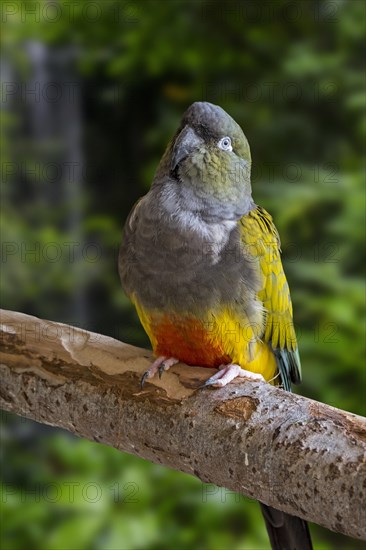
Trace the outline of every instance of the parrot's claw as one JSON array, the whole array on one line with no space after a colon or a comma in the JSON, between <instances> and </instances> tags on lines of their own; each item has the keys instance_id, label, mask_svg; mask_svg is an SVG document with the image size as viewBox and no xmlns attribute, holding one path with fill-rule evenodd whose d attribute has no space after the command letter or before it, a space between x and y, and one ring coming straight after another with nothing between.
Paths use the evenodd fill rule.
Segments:
<instances>
[{"instance_id":1,"label":"parrot's claw","mask_svg":"<svg viewBox=\"0 0 366 550\"><path fill-rule=\"evenodd\" d=\"M167 371L170 367L179 362L179 360L175 358L171 357L169 358L165 356L159 356L152 364L148 370L144 373L141 379L141 388L143 388L145 381L150 378L154 377L157 372L161 379L161 377L164 371Z\"/></svg>"},{"instance_id":2,"label":"parrot's claw","mask_svg":"<svg viewBox=\"0 0 366 550\"><path fill-rule=\"evenodd\" d=\"M240 377L244 378L248 378L259 381L265 381L261 374L256 373L242 369L239 365L235 364L231 364L224 366L220 367L220 369L217 373L212 376L204 383L202 387L206 387L210 386L217 387L222 387L227 385L231 381L236 378Z\"/></svg>"},{"instance_id":3,"label":"parrot's claw","mask_svg":"<svg viewBox=\"0 0 366 550\"><path fill-rule=\"evenodd\" d=\"M147 378L149 377L149 371L145 371L142 377L141 376L140 384L142 390L143 388L143 387Z\"/></svg>"},{"instance_id":4,"label":"parrot's claw","mask_svg":"<svg viewBox=\"0 0 366 550\"><path fill-rule=\"evenodd\" d=\"M169 369L169 365L167 368L166 363L165 361L159 366L158 371L158 375L160 380L161 379L164 372Z\"/></svg>"}]
</instances>

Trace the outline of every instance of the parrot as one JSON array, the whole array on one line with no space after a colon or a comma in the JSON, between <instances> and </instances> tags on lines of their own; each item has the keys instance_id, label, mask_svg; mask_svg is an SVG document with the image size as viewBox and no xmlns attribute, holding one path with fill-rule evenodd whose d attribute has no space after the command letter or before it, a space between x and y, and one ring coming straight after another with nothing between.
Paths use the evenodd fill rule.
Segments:
<instances>
[{"instance_id":1,"label":"parrot","mask_svg":"<svg viewBox=\"0 0 366 550\"><path fill-rule=\"evenodd\" d=\"M250 378L262 383L271 383L291 392L291 383L301 383L301 366L293 320L293 312L289 289L281 260L280 238L270 213L253 201L251 183L251 154L248 141L240 125L221 107L205 101L196 101L186 110L175 134L168 144L158 166L149 191L133 207L125 223L118 261L118 268L122 286L134 305L140 320L151 342L155 359L142 377L141 384L179 362L194 366L217 368L216 372L205 381L204 387L221 388L237 378ZM306 521L260 503L272 547L279 550L307 550L313 548Z\"/></svg>"}]
</instances>

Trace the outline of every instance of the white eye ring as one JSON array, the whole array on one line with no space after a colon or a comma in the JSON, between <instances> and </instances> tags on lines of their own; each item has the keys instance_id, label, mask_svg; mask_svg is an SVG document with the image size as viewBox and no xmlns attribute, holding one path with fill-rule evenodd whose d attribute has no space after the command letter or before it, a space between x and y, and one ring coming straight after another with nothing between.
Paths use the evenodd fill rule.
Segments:
<instances>
[{"instance_id":1,"label":"white eye ring","mask_svg":"<svg viewBox=\"0 0 366 550\"><path fill-rule=\"evenodd\" d=\"M217 144L219 148L223 150L224 151L232 151L232 145L230 137L226 136L226 137L221 138Z\"/></svg>"}]
</instances>

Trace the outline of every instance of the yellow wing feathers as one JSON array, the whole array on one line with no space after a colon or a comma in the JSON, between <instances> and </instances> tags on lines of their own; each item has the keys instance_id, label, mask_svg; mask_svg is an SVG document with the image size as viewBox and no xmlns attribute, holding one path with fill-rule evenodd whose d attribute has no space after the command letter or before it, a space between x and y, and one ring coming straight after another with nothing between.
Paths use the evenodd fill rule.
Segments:
<instances>
[{"instance_id":1,"label":"yellow wing feathers","mask_svg":"<svg viewBox=\"0 0 366 550\"><path fill-rule=\"evenodd\" d=\"M292 307L289 289L280 256L280 238L271 216L262 207L258 207L241 219L242 235L242 241L249 254L258 259L262 281L262 287L258 295L266 311L265 331L263 338L266 342L270 342L272 347L296 351L297 345L292 316Z\"/></svg>"}]
</instances>

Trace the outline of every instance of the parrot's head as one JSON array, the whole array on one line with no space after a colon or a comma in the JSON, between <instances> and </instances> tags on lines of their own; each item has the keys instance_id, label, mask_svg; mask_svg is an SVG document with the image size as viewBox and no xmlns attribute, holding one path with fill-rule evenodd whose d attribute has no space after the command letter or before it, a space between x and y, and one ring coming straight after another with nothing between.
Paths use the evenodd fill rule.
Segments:
<instances>
[{"instance_id":1,"label":"parrot's head","mask_svg":"<svg viewBox=\"0 0 366 550\"><path fill-rule=\"evenodd\" d=\"M179 128L169 145L159 166L154 182L155 186L166 185L168 194L178 200L178 208L200 215L204 221L237 220L253 208L250 179L251 158L249 144L240 126L220 107L207 102L194 102L184 114Z\"/></svg>"}]
</instances>

